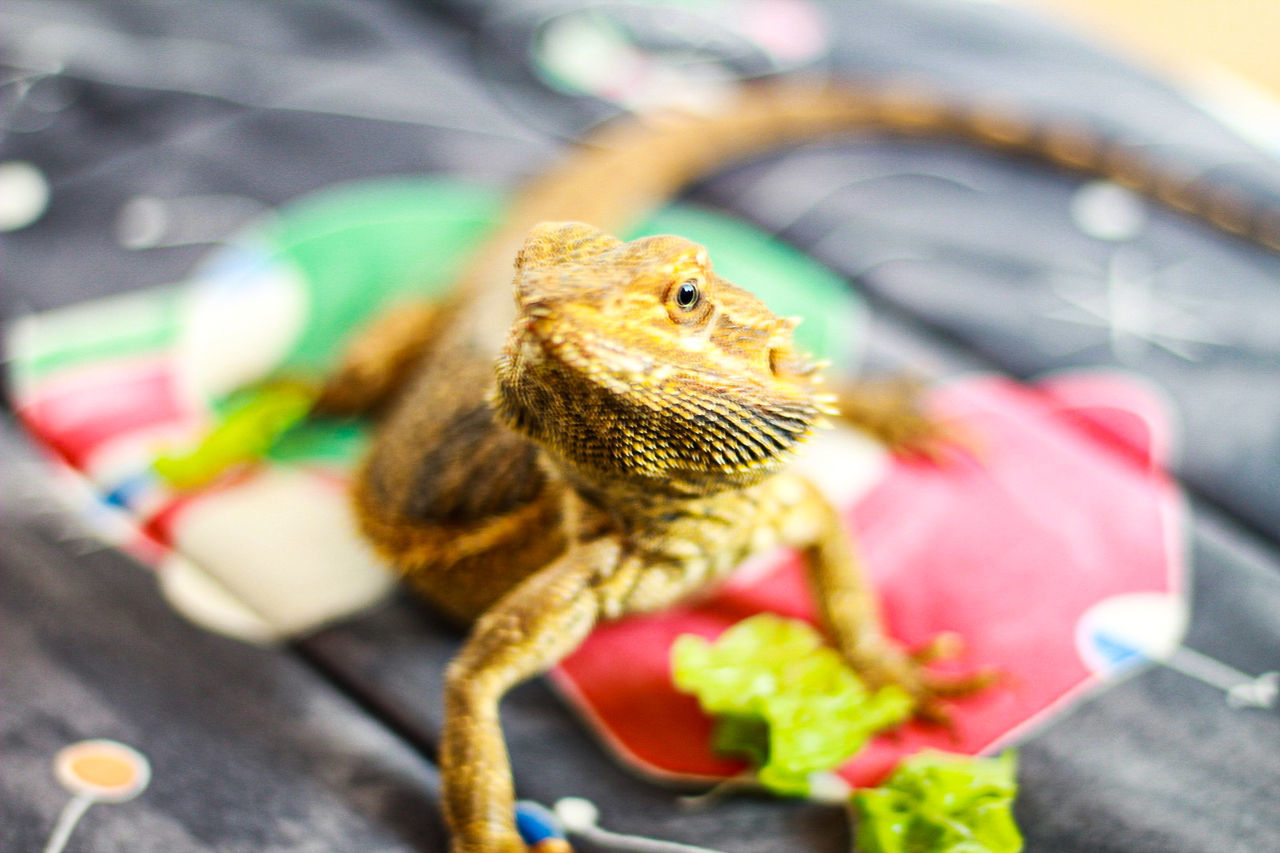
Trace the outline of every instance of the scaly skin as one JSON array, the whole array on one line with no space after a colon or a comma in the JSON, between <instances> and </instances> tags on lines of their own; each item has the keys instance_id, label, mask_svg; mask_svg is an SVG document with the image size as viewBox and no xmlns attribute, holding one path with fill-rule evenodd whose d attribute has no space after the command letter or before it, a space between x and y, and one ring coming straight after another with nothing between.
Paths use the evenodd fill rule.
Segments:
<instances>
[{"instance_id":1,"label":"scaly skin","mask_svg":"<svg viewBox=\"0 0 1280 853\"><path fill-rule=\"evenodd\" d=\"M516 260L517 317L498 365L493 415L509 428L429 433L439 423L425 414L448 404L460 385L481 384L478 376L454 373L455 383L430 382L409 393L415 415L394 419L361 478L356 496L366 531L393 556L424 595L460 621L479 615L466 646L447 672L445 727L440 755L447 817L457 851L521 850L512 822L512 783L498 718L499 698L514 684L551 666L579 644L599 620L662 608L715 582L754 552L785 544L802 553L830 636L852 665L872 684L900 683L929 711L939 695L978 687L985 679L947 682L930 676L913 660L883 638L876 606L837 515L811 484L782 470L793 452L832 409L833 396L821 389L819 368L792 347L793 321L779 319L754 297L715 275L705 249L678 237L656 237L625 243L579 223L546 223L534 228ZM409 489L402 503L424 513L427 499L468 495L476 507L450 507L470 528L387 522L377 512L397 487ZM501 460L504 491L444 482L477 464L490 473ZM448 456L448 465L409 441L411 435ZM510 504L493 504L491 491ZM447 516L443 502L431 512Z\"/></svg>"},{"instance_id":2,"label":"scaly skin","mask_svg":"<svg viewBox=\"0 0 1280 853\"><path fill-rule=\"evenodd\" d=\"M922 667L942 646L908 656L882 636L876 604L838 517L812 486L783 470L793 451L832 408L834 396L821 390L818 368L792 348L792 322L777 318L755 298L716 276L704 249L674 236L624 243L576 219L616 231L694 178L736 157L854 128L952 135L1109 178L1265 245L1280 249L1280 219L1151 166L1127 148L1075 126L1045 126L990 107L955 105L916 93L800 87L751 88L724 114L618 125L525 189L448 301L436 306L412 306L379 321L350 348L322 393L320 408L348 412L382 408L385 422L356 480L354 500L363 532L426 599L472 632L447 674L444 732L440 748L445 810L456 853L524 850L514 830L512 785L497 705L509 687L550 667L579 644L599 621L663 607L716 581L751 553L783 543L802 553L828 634L850 663L873 684L901 683L927 717L940 713L939 697L978 688L988 677L941 681ZM914 408L912 394L881 391L841 396L842 415L900 450L928 450L941 431ZM516 257L514 307L511 298L511 258Z\"/></svg>"}]
</instances>

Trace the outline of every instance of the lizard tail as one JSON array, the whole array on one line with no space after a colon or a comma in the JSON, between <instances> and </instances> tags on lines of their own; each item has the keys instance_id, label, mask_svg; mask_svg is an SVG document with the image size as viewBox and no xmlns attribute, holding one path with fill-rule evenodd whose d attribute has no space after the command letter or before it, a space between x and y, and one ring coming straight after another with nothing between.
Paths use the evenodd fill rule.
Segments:
<instances>
[{"instance_id":1,"label":"lizard tail","mask_svg":"<svg viewBox=\"0 0 1280 853\"><path fill-rule=\"evenodd\" d=\"M430 342L430 351L460 347L490 354L502 346L513 315L511 292L512 263L534 224L551 220L586 222L609 233L618 233L698 179L738 161L800 143L860 131L951 138L1105 179L1280 253L1280 207L1251 200L1243 191L1197 170L1163 160L1144 147L1078 119L1048 118L995 101L955 99L924 88L877 83L787 81L745 85L717 110L699 114L667 113L610 123L517 193L504 219L462 274L440 316L448 332Z\"/></svg>"},{"instance_id":2,"label":"lizard tail","mask_svg":"<svg viewBox=\"0 0 1280 853\"><path fill-rule=\"evenodd\" d=\"M950 137L995 150L1031 157L1075 172L1101 177L1280 253L1280 210L1251 201L1242 191L1214 182L1196 170L1159 160L1151 152L1079 120L1046 119L999 102L952 99L930 90L884 84L859 88L853 84L771 83L744 86L720 111L707 114L665 114L608 124L574 153L523 188L510 212L509 227L520 237L539 220L578 220L613 234L699 178L736 161L798 143L861 130L913 136Z\"/></svg>"},{"instance_id":3,"label":"lizard tail","mask_svg":"<svg viewBox=\"0 0 1280 853\"><path fill-rule=\"evenodd\" d=\"M543 221L582 221L616 234L693 182L732 163L788 146L857 131L880 132L919 137L949 137L1013 155L1024 156L1078 173L1100 177L1280 253L1280 208L1251 200L1243 191L1212 179L1195 170L1163 160L1138 145L1077 119L1044 118L999 102L954 99L927 89L885 84L820 83L793 81L745 85L717 111L699 114L665 113L610 123L518 192L505 220L460 279L453 305L458 340L481 341L490 352L501 345L509 316L511 263L532 226Z\"/></svg>"}]
</instances>

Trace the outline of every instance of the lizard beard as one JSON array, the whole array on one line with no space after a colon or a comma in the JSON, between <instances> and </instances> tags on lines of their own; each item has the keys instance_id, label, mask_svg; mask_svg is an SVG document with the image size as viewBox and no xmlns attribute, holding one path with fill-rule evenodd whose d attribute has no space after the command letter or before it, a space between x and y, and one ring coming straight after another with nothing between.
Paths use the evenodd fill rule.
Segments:
<instances>
[{"instance_id":1,"label":"lizard beard","mask_svg":"<svg viewBox=\"0 0 1280 853\"><path fill-rule=\"evenodd\" d=\"M500 420L545 447L573 480L689 495L705 494L750 484L779 469L812 430L822 414L818 403L806 397L770 398L765 390L749 383L677 372L656 383L643 377L610 375L597 360L579 353L550 352L527 332L516 331L497 367L496 411Z\"/></svg>"}]
</instances>

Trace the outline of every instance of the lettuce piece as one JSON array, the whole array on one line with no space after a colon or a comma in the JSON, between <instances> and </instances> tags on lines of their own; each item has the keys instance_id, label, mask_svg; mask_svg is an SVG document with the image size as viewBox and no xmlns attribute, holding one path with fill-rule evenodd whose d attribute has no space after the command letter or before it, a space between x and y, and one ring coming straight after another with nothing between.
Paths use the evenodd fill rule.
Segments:
<instances>
[{"instance_id":1,"label":"lettuce piece","mask_svg":"<svg viewBox=\"0 0 1280 853\"><path fill-rule=\"evenodd\" d=\"M1023 841L1011 811L1016 789L1016 755L1010 750L995 758L978 758L927 750L903 760L882 787L859 790L853 796L853 806L857 816L856 849L862 853L1016 853L1022 849Z\"/></svg>"},{"instance_id":2,"label":"lettuce piece","mask_svg":"<svg viewBox=\"0 0 1280 853\"><path fill-rule=\"evenodd\" d=\"M760 784L783 796L807 796L810 792L809 775L827 771L845 762L875 733L902 723L911 715L912 701L904 690L893 685L871 692L809 623L761 613L732 626L713 643L693 634L678 637L672 648L673 679L678 689L696 696L705 712L718 718L712 746L720 752L743 755L757 765Z\"/></svg>"}]
</instances>

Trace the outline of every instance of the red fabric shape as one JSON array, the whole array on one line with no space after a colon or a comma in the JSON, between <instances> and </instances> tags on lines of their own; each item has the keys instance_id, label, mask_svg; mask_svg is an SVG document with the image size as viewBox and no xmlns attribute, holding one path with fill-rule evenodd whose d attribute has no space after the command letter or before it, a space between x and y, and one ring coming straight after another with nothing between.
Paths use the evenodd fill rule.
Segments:
<instances>
[{"instance_id":1,"label":"red fabric shape","mask_svg":"<svg viewBox=\"0 0 1280 853\"><path fill-rule=\"evenodd\" d=\"M882 481L845 510L861 556L881 594L886 630L909 648L924 643L941 631L957 631L965 641L964 655L939 667L956 673L994 666L1006 676L1001 685L954 703L955 732L914 724L877 739L840 772L855 785L874 784L903 756L926 746L975 753L994 748L1098 681L1079 658L1073 637L1083 612L1110 596L1134 592L1178 593L1182 585L1181 506L1174 483L1149 461L1169 431L1157 400L1140 386L1112 376L1074 376L1033 388L990 376L965 379L938 392L932 401L940 414L957 419L979 440L978 454L942 466L894 461ZM664 777L721 777L741 768L709 751L710 724L692 699L675 691L669 677L669 645L683 632L713 637L739 620L763 609L812 620L815 615L802 568L793 554L778 553L766 569L729 583L710 598L675 610L604 625L552 674L555 682L623 761L646 773Z\"/></svg>"}]
</instances>

